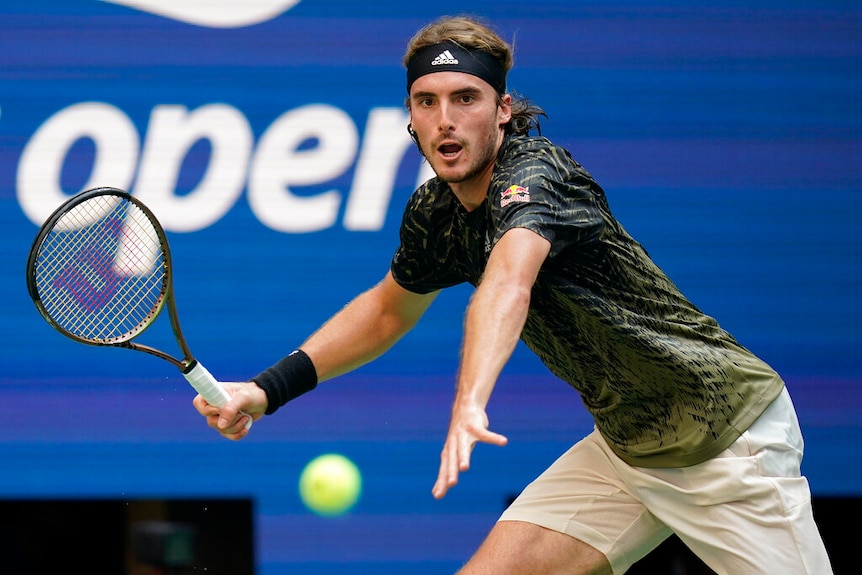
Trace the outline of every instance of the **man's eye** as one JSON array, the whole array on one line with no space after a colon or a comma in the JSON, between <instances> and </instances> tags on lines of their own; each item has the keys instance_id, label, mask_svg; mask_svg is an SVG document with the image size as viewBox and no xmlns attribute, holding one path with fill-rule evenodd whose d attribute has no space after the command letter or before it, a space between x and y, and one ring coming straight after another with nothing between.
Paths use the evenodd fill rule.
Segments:
<instances>
[{"instance_id":1,"label":"man's eye","mask_svg":"<svg viewBox=\"0 0 862 575\"><path fill-rule=\"evenodd\" d=\"M474 96L472 95L466 94L461 96L461 102L464 103L470 103L475 100Z\"/></svg>"}]
</instances>

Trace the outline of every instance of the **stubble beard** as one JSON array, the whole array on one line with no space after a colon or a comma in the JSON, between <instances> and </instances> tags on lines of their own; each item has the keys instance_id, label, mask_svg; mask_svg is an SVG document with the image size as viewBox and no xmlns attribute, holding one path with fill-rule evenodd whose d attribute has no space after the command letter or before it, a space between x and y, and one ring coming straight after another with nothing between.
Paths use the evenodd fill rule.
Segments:
<instances>
[{"instance_id":1,"label":"stubble beard","mask_svg":"<svg viewBox=\"0 0 862 575\"><path fill-rule=\"evenodd\" d=\"M494 163L496 159L496 142L492 135L482 140L475 148L466 143L462 143L462 153L477 150L478 155L470 161L462 173L454 173L450 175L442 175L435 165L438 158L432 155L425 158L434 157L435 161L429 161L432 167L439 178L448 184L457 184L469 181L484 172L490 164ZM495 134L492 130L489 134Z\"/></svg>"}]
</instances>

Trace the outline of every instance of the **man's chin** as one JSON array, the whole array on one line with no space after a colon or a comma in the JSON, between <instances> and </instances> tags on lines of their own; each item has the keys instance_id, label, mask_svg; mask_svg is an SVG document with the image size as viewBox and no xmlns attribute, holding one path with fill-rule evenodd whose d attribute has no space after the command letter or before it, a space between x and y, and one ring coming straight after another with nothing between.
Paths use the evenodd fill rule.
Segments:
<instances>
[{"instance_id":1,"label":"man's chin","mask_svg":"<svg viewBox=\"0 0 862 575\"><path fill-rule=\"evenodd\" d=\"M446 183L453 184L460 183L468 179L464 171L444 166L436 165L432 162L431 166L437 176Z\"/></svg>"}]
</instances>

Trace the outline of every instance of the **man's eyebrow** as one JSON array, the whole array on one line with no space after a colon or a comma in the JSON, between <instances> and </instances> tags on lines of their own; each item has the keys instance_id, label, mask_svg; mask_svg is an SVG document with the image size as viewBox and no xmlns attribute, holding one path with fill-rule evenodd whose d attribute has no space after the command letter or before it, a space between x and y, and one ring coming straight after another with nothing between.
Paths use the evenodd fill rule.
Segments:
<instances>
[{"instance_id":1,"label":"man's eyebrow","mask_svg":"<svg viewBox=\"0 0 862 575\"><path fill-rule=\"evenodd\" d=\"M449 95L457 96L467 94L474 94L482 92L479 87L472 86L469 86L454 90ZM410 96L411 99L430 97L441 97L441 95L434 92L426 91L417 91Z\"/></svg>"},{"instance_id":2,"label":"man's eyebrow","mask_svg":"<svg viewBox=\"0 0 862 575\"><path fill-rule=\"evenodd\" d=\"M451 93L454 95L473 94L480 93L481 89L478 87L472 86L468 86L454 91Z\"/></svg>"}]
</instances>

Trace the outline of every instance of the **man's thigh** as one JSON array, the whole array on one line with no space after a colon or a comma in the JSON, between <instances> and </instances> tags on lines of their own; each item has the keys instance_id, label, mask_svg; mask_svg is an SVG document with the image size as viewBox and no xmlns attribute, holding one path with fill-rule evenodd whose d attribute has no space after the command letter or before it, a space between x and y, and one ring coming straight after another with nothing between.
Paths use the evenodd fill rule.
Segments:
<instances>
[{"instance_id":1,"label":"man's thigh","mask_svg":"<svg viewBox=\"0 0 862 575\"><path fill-rule=\"evenodd\" d=\"M567 451L523 491L501 517L498 526L514 520L529 523L561 535L560 542L568 538L585 544L601 553L612 567L614 573L622 573L657 546L672 533L670 529L662 523L639 501L631 493L620 478L616 464L619 460L613 455L598 433L594 431Z\"/></svg>"},{"instance_id":2,"label":"man's thigh","mask_svg":"<svg viewBox=\"0 0 862 575\"><path fill-rule=\"evenodd\" d=\"M570 536L529 523L517 521L500 521L494 527L475 555L471 559L457 574L462 575L526 575L547 574L585 575L612 575L611 567L604 555L592 546Z\"/></svg>"},{"instance_id":3,"label":"man's thigh","mask_svg":"<svg viewBox=\"0 0 862 575\"><path fill-rule=\"evenodd\" d=\"M619 472L636 495L703 560L717 573L772 573L808 575L825 575L832 572L827 554L813 517L808 482L800 472L803 443L790 397L785 390L757 421L729 448L713 459L692 467L668 470L621 467Z\"/></svg>"}]
</instances>

